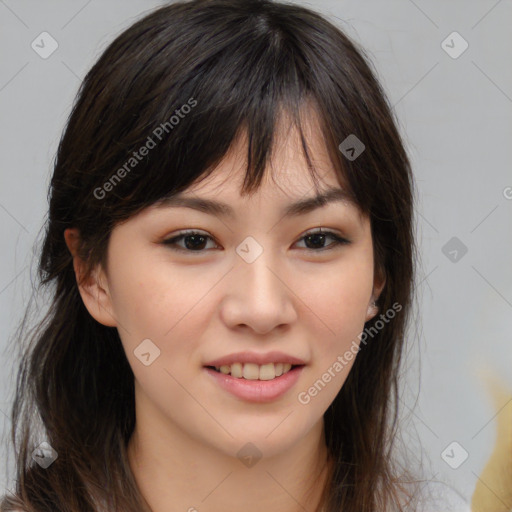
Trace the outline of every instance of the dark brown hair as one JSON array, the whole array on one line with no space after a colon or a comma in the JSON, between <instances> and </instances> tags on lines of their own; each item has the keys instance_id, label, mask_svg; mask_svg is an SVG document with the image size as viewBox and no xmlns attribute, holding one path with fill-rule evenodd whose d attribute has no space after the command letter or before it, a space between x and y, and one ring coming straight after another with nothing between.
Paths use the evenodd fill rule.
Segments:
<instances>
[{"instance_id":1,"label":"dark brown hair","mask_svg":"<svg viewBox=\"0 0 512 512\"><path fill-rule=\"evenodd\" d=\"M362 212L370 217L376 269L387 281L378 303L381 313L401 304L401 311L372 337L358 355L345 383L324 415L326 442L334 466L324 494L327 512L373 512L377 510L406 510L398 503L405 474L391 458L397 427L399 369L412 300L415 253L413 234L413 185L410 164L391 108L363 49L323 16L301 6L266 0L195 0L178 2L158 8L120 34L104 51L82 83L57 151L49 195L49 212L39 264L40 287L51 296L46 315L29 336L21 328L17 341L23 348L12 411L12 440L16 456L16 484L13 495L5 496L1 510L90 512L105 502L109 511L138 512L149 509L138 489L128 463L126 447L135 426L134 378L116 329L102 325L91 317L80 298L71 255L62 236L66 228L77 227L81 235L80 254L90 270L105 261L110 233L117 224L168 195L178 193L211 173L241 132L248 134L247 169L242 194L252 193L259 187L269 159L280 113L289 113L300 131L305 156L313 177L315 173L301 126L301 113L306 103L314 105L333 166ZM38 422L43 425L46 437L59 456L46 470L35 464L30 455L37 444L33 435ZM355 159L346 157L338 145L352 134L365 144L365 150ZM149 153L127 165L134 152L148 143L148 136L156 143Z\"/></svg>"}]
</instances>

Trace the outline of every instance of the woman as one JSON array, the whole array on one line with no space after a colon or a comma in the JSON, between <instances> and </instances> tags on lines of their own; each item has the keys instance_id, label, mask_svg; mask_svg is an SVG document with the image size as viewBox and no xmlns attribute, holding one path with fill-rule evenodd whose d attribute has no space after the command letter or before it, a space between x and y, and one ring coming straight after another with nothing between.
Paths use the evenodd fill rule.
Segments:
<instances>
[{"instance_id":1,"label":"woman","mask_svg":"<svg viewBox=\"0 0 512 512\"><path fill-rule=\"evenodd\" d=\"M12 424L23 427L12 434L17 452L16 492L5 497L2 510L141 511L245 509L252 512L417 510L418 494L407 471L395 461L398 373L413 293L415 246L413 238L413 185L409 161L386 98L362 50L325 18L307 8L264 0L197 0L174 3L152 12L116 37L84 79L60 144L51 181L49 217L40 262L41 283L53 294L48 313L26 348L19 375ZM35 440L36 412L46 433Z\"/></svg>"}]
</instances>

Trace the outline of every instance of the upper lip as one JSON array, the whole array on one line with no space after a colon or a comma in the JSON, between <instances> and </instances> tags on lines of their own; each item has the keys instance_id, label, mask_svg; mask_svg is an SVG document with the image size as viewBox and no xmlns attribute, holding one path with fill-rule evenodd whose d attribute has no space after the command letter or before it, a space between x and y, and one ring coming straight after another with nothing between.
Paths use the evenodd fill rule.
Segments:
<instances>
[{"instance_id":1,"label":"upper lip","mask_svg":"<svg viewBox=\"0 0 512 512\"><path fill-rule=\"evenodd\" d=\"M304 365L305 363L302 359L277 351L273 351L265 353L261 353L245 351L243 352L233 353L223 357L208 362L203 366L212 366L219 367L225 365L231 365L235 363L252 363L260 365L271 363L289 363L293 365Z\"/></svg>"}]
</instances>

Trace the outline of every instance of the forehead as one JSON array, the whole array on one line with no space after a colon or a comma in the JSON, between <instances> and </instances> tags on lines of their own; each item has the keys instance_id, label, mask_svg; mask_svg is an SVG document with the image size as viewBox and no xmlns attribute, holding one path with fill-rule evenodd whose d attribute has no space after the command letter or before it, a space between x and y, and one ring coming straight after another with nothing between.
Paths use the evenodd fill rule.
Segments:
<instances>
[{"instance_id":1,"label":"forehead","mask_svg":"<svg viewBox=\"0 0 512 512\"><path fill-rule=\"evenodd\" d=\"M255 206L259 203L284 203L297 202L295 209L289 209L289 213L293 213L308 205L306 201L321 194L320 202L333 201L344 202L346 206L357 208L357 204L350 193L344 179L332 164L327 147L323 139L317 115L314 110L308 109L310 115L305 117L301 125L317 184L312 177L305 154L299 130L286 114L282 114L276 128L272 150L260 187L250 193L240 193L246 176L248 144L246 131L241 131L221 161L212 169L180 194L174 194L161 200L162 206L178 205L182 198L192 199L202 198L215 199L215 203L224 203L226 207L220 207L217 212L210 208L211 212L229 216L234 213L231 205L246 201ZM215 207L212 201L210 206Z\"/></svg>"},{"instance_id":2,"label":"forehead","mask_svg":"<svg viewBox=\"0 0 512 512\"><path fill-rule=\"evenodd\" d=\"M153 208L184 207L209 214L222 219L240 221L256 210L262 218L268 216L290 219L305 215L321 207L330 205L344 211L343 215L355 219L363 226L368 220L368 214L363 211L352 194L341 171L334 166L322 132L319 115L309 104L305 104L300 113L300 130L292 116L284 111L280 112L273 137L271 152L268 157L262 179L259 186L249 191L242 188L247 177L249 141L247 131L241 128L228 150L217 164L209 168L194 182L179 193L170 193L153 204ZM311 168L307 162L304 143L310 159Z\"/></svg>"},{"instance_id":3,"label":"forehead","mask_svg":"<svg viewBox=\"0 0 512 512\"><path fill-rule=\"evenodd\" d=\"M266 176L260 187L253 192L249 197L242 197L240 190L245 172L245 168L239 168L236 173L225 171L230 167L222 165L199 186L192 187L180 193L167 196L161 199L157 204L156 208L184 207L223 218L234 220L243 217L253 210L257 210L263 213L272 210L276 210L281 218L292 218L307 214L318 208L332 204L342 204L351 210L360 212L349 193L333 179L329 180L324 176L316 187L308 171L294 168L290 174L276 172L272 177L272 184ZM334 176L328 172L328 176Z\"/></svg>"}]
</instances>

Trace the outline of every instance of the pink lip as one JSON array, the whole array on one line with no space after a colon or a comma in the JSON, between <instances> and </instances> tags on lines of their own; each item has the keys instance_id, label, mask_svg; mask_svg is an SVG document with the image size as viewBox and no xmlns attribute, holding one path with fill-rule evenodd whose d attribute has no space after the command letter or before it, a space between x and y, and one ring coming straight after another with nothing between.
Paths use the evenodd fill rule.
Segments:
<instances>
[{"instance_id":1,"label":"pink lip","mask_svg":"<svg viewBox=\"0 0 512 512\"><path fill-rule=\"evenodd\" d=\"M237 397L247 401L260 403L269 402L278 398L283 395L295 385L300 376L304 366L297 366L285 374L268 381L254 380L250 380L242 378L237 378L216 371L210 368L205 368L206 372L225 390Z\"/></svg>"},{"instance_id":2,"label":"pink lip","mask_svg":"<svg viewBox=\"0 0 512 512\"><path fill-rule=\"evenodd\" d=\"M245 352L234 353L206 363L202 366L210 366L219 367L225 365L231 365L235 363L252 363L260 365L271 363L289 363L293 365L304 365L305 361L293 356L278 351L274 351L263 353L244 351Z\"/></svg>"}]
</instances>

